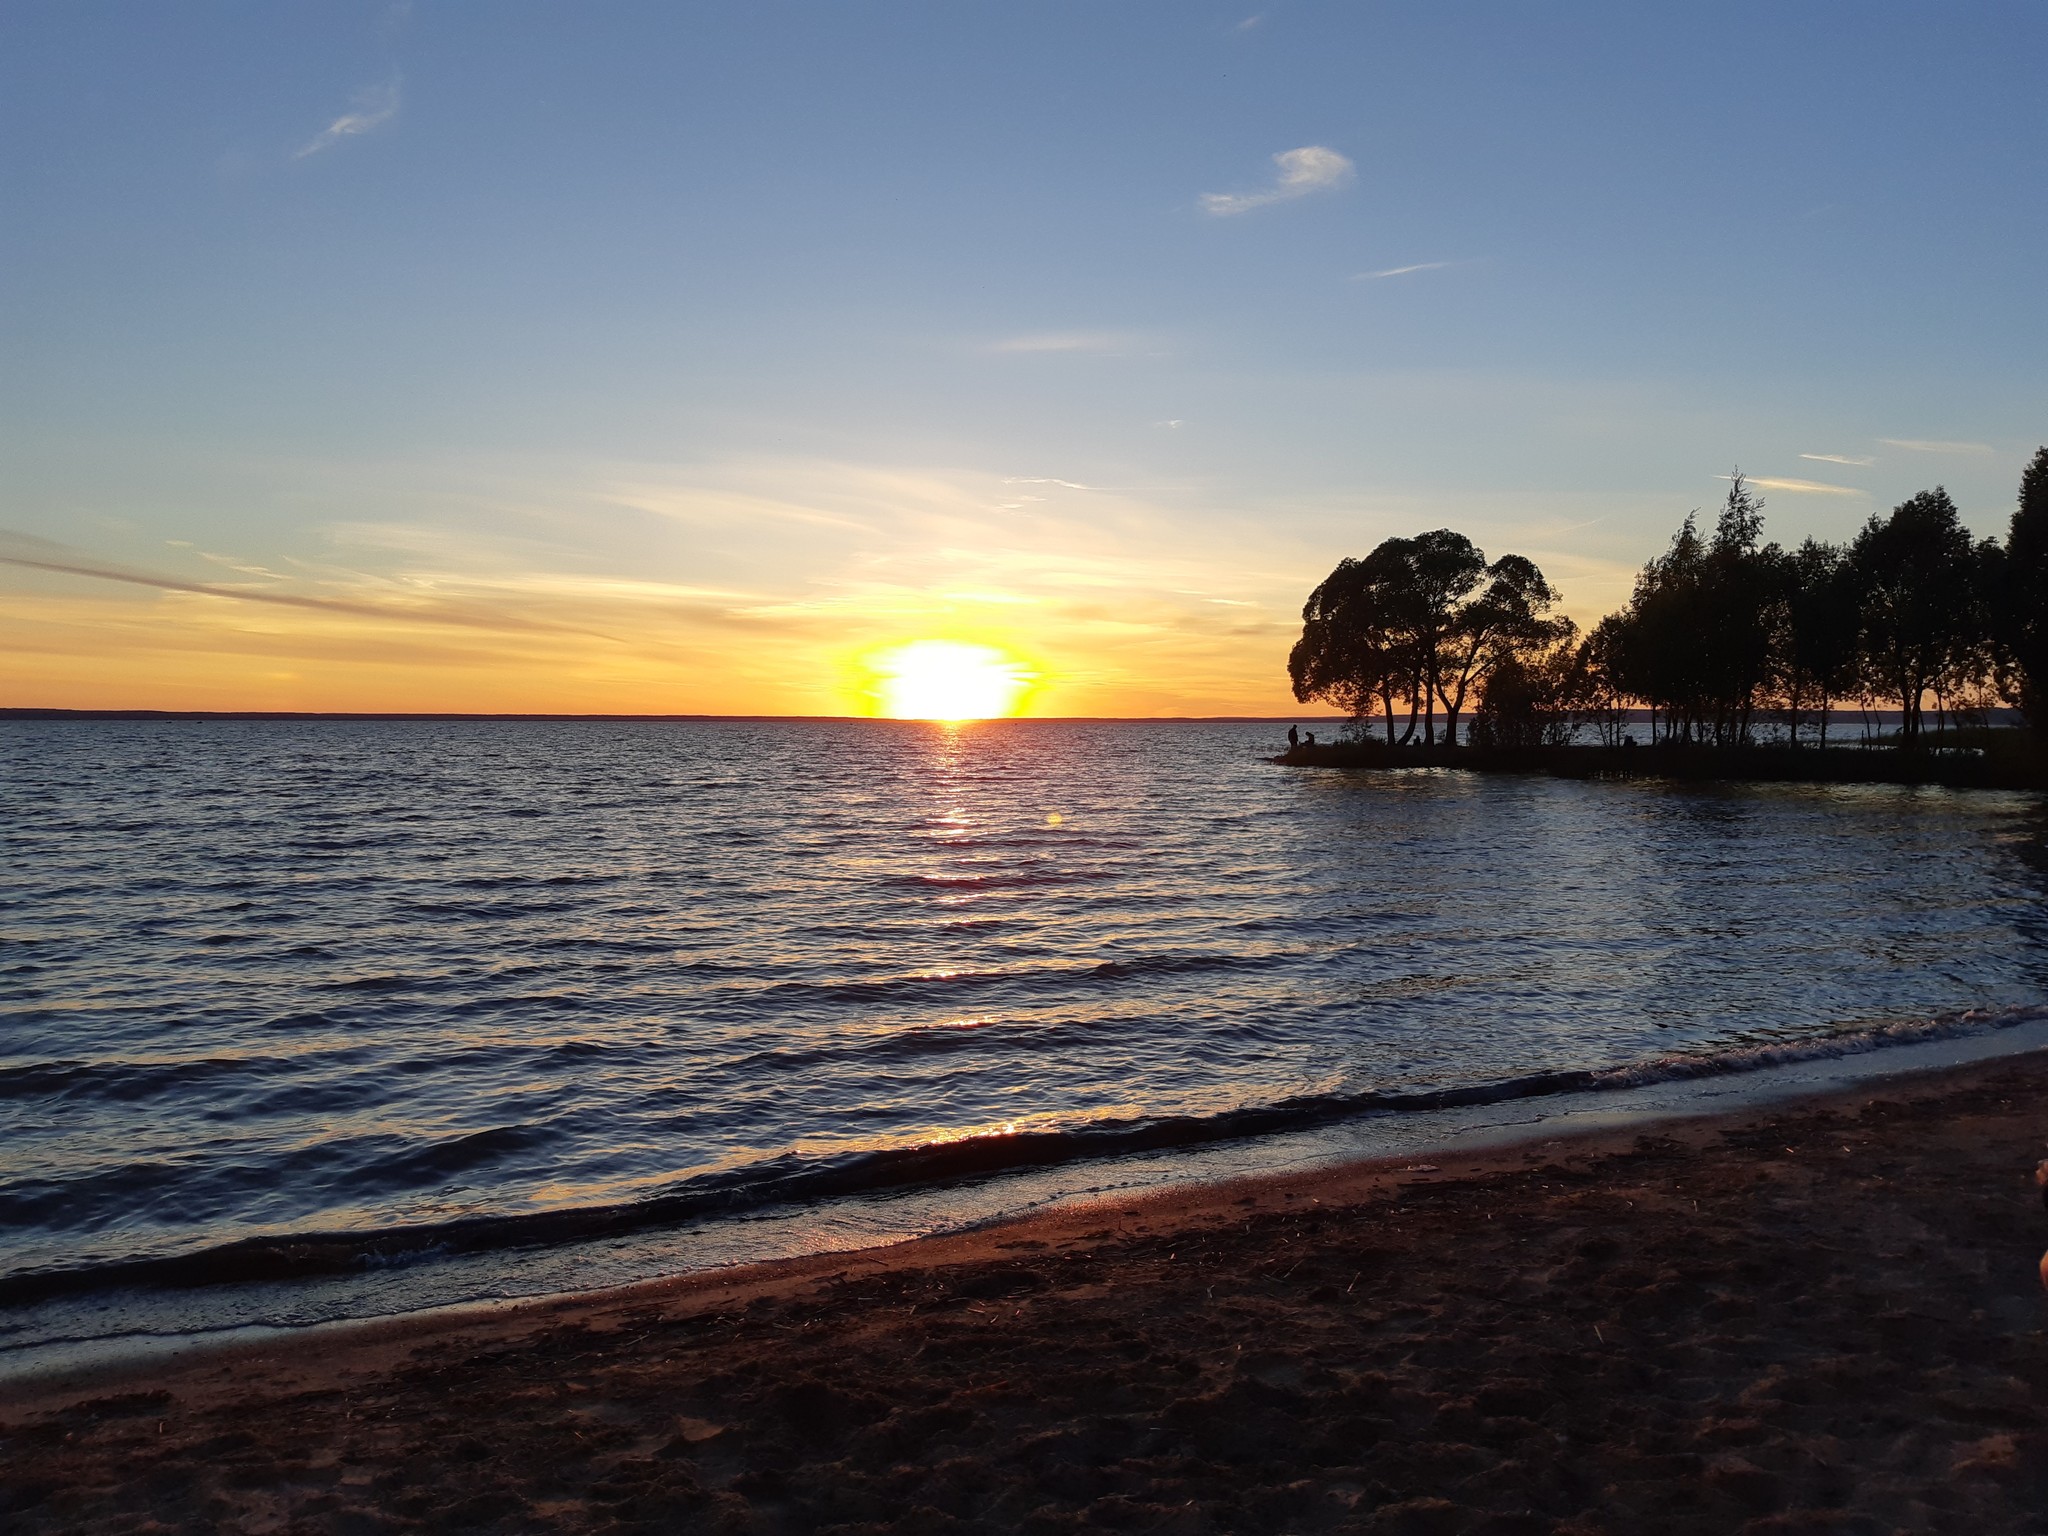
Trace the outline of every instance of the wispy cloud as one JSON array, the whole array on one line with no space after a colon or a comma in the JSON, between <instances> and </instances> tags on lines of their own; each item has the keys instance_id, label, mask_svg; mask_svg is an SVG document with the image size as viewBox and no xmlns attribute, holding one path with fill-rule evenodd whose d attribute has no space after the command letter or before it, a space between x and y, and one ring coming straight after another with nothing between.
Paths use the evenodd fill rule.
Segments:
<instances>
[{"instance_id":1,"label":"wispy cloud","mask_svg":"<svg viewBox=\"0 0 2048 1536\"><path fill-rule=\"evenodd\" d=\"M90 556L33 536L0 529L0 564L166 591L378 619L500 631L559 631L562 627L509 614L466 611L446 605L372 602L199 582L101 563Z\"/></svg>"},{"instance_id":2,"label":"wispy cloud","mask_svg":"<svg viewBox=\"0 0 2048 1536\"><path fill-rule=\"evenodd\" d=\"M1915 452L1935 454L1988 454L1996 452L1991 445L1964 441L1879 439L1887 446Z\"/></svg>"},{"instance_id":3,"label":"wispy cloud","mask_svg":"<svg viewBox=\"0 0 2048 1536\"><path fill-rule=\"evenodd\" d=\"M1780 478L1744 475L1743 481L1751 487L1806 494L1864 496L1869 493L1859 489L1795 478ZM1716 479L1733 480L1731 475L1716 475Z\"/></svg>"},{"instance_id":4,"label":"wispy cloud","mask_svg":"<svg viewBox=\"0 0 2048 1536\"><path fill-rule=\"evenodd\" d=\"M1295 707L1273 660L1293 640L1301 597L1353 541L1454 520L1450 509L1418 502L1359 521L1352 498L1333 499L1329 535L1297 533L1293 517L1226 518L1205 487L1107 485L1021 471L1081 465L1013 463L991 470L773 455L682 463L438 459L377 465L308 463L294 479L358 521L320 524L314 548L250 547L246 564L291 573L288 579L249 578L200 563L206 550L161 548L168 526L119 553L0 535L0 557L31 563L28 572L0 563L0 652L25 661L8 675L14 693L100 706L838 713L866 708L861 658L874 647L939 636L998 646L1025 659L1049 680L1034 709L1067 715L1265 713ZM1588 619L1627 600L1638 552L1611 561L1511 543L1541 561ZM1498 505L1526 515L1527 497L1503 495ZM1576 493L1557 505L1588 516ZM97 681L78 686L82 657Z\"/></svg>"},{"instance_id":5,"label":"wispy cloud","mask_svg":"<svg viewBox=\"0 0 2048 1536\"><path fill-rule=\"evenodd\" d=\"M1201 198L1202 209L1214 216L1230 216L1342 186L1352 180L1354 165L1346 156L1326 146L1311 145L1285 151L1272 156L1278 172L1273 187L1254 193L1204 193Z\"/></svg>"},{"instance_id":6,"label":"wispy cloud","mask_svg":"<svg viewBox=\"0 0 2048 1536\"><path fill-rule=\"evenodd\" d=\"M294 159L303 159L331 147L344 139L368 133L393 119L398 113L400 105L400 85L395 77L389 83L364 88L355 94L350 110L337 117L318 135L296 152Z\"/></svg>"},{"instance_id":7,"label":"wispy cloud","mask_svg":"<svg viewBox=\"0 0 2048 1536\"><path fill-rule=\"evenodd\" d=\"M1359 273L1354 275L1354 280L1377 280L1422 272L1446 269L1454 264L1448 261L1418 263Z\"/></svg>"},{"instance_id":8,"label":"wispy cloud","mask_svg":"<svg viewBox=\"0 0 2048 1536\"><path fill-rule=\"evenodd\" d=\"M1052 485L1079 491L1089 491L1103 489L1054 477L1030 477L1012 476L1005 477L1003 483L1008 484L1037 484Z\"/></svg>"},{"instance_id":9,"label":"wispy cloud","mask_svg":"<svg viewBox=\"0 0 2048 1536\"><path fill-rule=\"evenodd\" d=\"M1266 13L1261 12L1248 16L1236 24L1231 30L1238 33L1248 32L1257 28L1263 24L1266 19Z\"/></svg>"},{"instance_id":10,"label":"wispy cloud","mask_svg":"<svg viewBox=\"0 0 2048 1536\"><path fill-rule=\"evenodd\" d=\"M874 533L874 522L781 497L737 491L708 492L699 487L669 485L656 482L621 482L610 489L605 499L615 504L692 525L725 526L786 522L860 534Z\"/></svg>"},{"instance_id":11,"label":"wispy cloud","mask_svg":"<svg viewBox=\"0 0 2048 1536\"><path fill-rule=\"evenodd\" d=\"M1003 339L992 344L989 350L1001 353L1119 353L1131 350L1137 343L1137 339L1127 333L1071 331L1025 334Z\"/></svg>"},{"instance_id":12,"label":"wispy cloud","mask_svg":"<svg viewBox=\"0 0 2048 1536\"><path fill-rule=\"evenodd\" d=\"M1874 463L1874 459L1867 456L1862 457L1827 454L1800 453L1799 457L1806 460L1853 467L1867 467Z\"/></svg>"},{"instance_id":13,"label":"wispy cloud","mask_svg":"<svg viewBox=\"0 0 2048 1536\"><path fill-rule=\"evenodd\" d=\"M1609 520L1607 516L1582 520L1532 525L1525 530L1525 536L1532 538L1553 538L1597 526Z\"/></svg>"}]
</instances>

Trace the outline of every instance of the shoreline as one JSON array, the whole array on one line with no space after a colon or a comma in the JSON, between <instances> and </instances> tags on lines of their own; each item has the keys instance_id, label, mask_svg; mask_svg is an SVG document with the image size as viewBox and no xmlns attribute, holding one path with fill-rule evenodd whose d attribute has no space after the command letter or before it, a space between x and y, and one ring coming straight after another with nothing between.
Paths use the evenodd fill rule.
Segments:
<instances>
[{"instance_id":1,"label":"shoreline","mask_svg":"<svg viewBox=\"0 0 2048 1536\"><path fill-rule=\"evenodd\" d=\"M1296 745L1268 760L1279 766L1366 771L1447 768L1483 773L1579 779L1706 781L1827 784L1887 784L2016 791L2048 790L2048 765L2030 751L1969 752L1937 743L1926 748L1768 745L1720 747L1696 744L1617 747L1590 745L1503 747L1390 746L1378 741L1338 741Z\"/></svg>"},{"instance_id":2,"label":"shoreline","mask_svg":"<svg viewBox=\"0 0 2048 1536\"><path fill-rule=\"evenodd\" d=\"M1222 1138L1167 1138L1160 1146L1068 1160L1001 1162L966 1177L863 1189L668 1224L634 1208L619 1222L594 1221L610 1208L561 1211L540 1226L595 1226L599 1234L579 1240L476 1249L429 1247L422 1263L392 1262L421 1236L408 1227L250 1239L167 1259L128 1260L96 1270L31 1273L0 1284L0 1292L25 1298L0 1309L14 1336L0 1351L0 1398L31 1383L271 1339L301 1340L340 1330L530 1305L793 1262L884 1251L1082 1208L1186 1195L1213 1188L1460 1156L1534 1141L1646 1130L1670 1122L1718 1118L1970 1063L2048 1050L2048 1007L2017 1007L1871 1025L1828 1036L1749 1045L1720 1057L1671 1057L1557 1075L1580 1084L1509 1082L1505 1092L1443 1091L1439 1107L1351 1113ZM275 1262L213 1280L225 1260L252 1249ZM338 1250L369 1255L362 1262L333 1264ZM127 1274L201 1279L118 1282ZM494 1230L509 1219L485 1216L469 1225ZM120 1327L83 1333L111 1315Z\"/></svg>"},{"instance_id":3,"label":"shoreline","mask_svg":"<svg viewBox=\"0 0 2048 1536\"><path fill-rule=\"evenodd\" d=\"M1559 1469L1599 1455L1621 1425L1563 1389L1588 1374L1651 1423L1702 1403L1709 1354L1752 1355L1681 1447L1633 1448L1688 1484L1703 1525L1666 1509L1661 1528L1718 1530L1808 1507L1849 1518L1863 1490L1892 1489L1862 1517L1928 1529L2008 1530L2048 1475L2048 1309L2032 1270L2048 1231L2029 1175L2047 1129L2048 1052L1864 1081L1796 1100L1407 1159L1298 1170L1054 1209L954 1234L567 1296L387 1319L17 1383L0 1418L0 1509L22 1530L61 1530L170 1498L231 1527L248 1517L247 1489L387 1520L414 1520L375 1490L418 1439L463 1439L453 1400L521 1449L446 1459L406 1483L434 1521L481 1497L511 1520L582 1530L620 1518L597 1485L732 1529L808 1529L852 1469L933 1529L1012 1528L1036 1512L1060 1529L1109 1498L1167 1517L1190 1499L1215 1529L1634 1529L1612 1492L1556 1485ZM1895 1424L1862 1452L1871 1395L1910 1391L1894 1356L1931 1339L1958 1442L1912 1487L1878 1474L1912 1424ZM1824 1398L1849 1417L1831 1427L1775 1425L1766 1402L1799 1419ZM1048 1435L1094 1447L1049 1469L1025 1451ZM1253 1464L1233 1453L1225 1425L1268 1423ZM1590 1366L1613 1334L1632 1342L1613 1372ZM1249 1493L1308 1482L1269 1510ZM234 1437L231 1478L207 1446ZM1900 1199L1926 1235L1898 1229ZM1878 1529L1853 1522L1761 1528Z\"/></svg>"},{"instance_id":4,"label":"shoreline","mask_svg":"<svg viewBox=\"0 0 2048 1536\"><path fill-rule=\"evenodd\" d=\"M348 1361L360 1351L375 1355L417 1338L445 1344L473 1335L496 1340L558 1323L567 1316L596 1321L652 1302L692 1312L799 1288L817 1276L936 1269L980 1263L1020 1240L1061 1244L1106 1222L1149 1233L1155 1220L1196 1226L1251 1210L1278 1210L1299 1201L1367 1200L1405 1182L1481 1177L1520 1166L1535 1148L1562 1157L1600 1156L1635 1142L1646 1128L1633 1120L1628 1125L1580 1127L1559 1134L1499 1132L1484 1145L1436 1150L1413 1156L1373 1157L1301 1170L1266 1172L1081 1200L995 1219L968 1228L864 1247L755 1261L574 1292L449 1304L408 1313L279 1329L263 1340L197 1344L160 1360L140 1357L21 1377L12 1382L16 1412L42 1413L89 1392L156 1386L173 1377L203 1379L223 1369L300 1354ZM1660 1117L1658 1129L1710 1128L1764 1115L1761 1108ZM1899 1074L1901 1083L1979 1067ZM1807 1096L1815 1104L1858 1091L1830 1089Z\"/></svg>"}]
</instances>

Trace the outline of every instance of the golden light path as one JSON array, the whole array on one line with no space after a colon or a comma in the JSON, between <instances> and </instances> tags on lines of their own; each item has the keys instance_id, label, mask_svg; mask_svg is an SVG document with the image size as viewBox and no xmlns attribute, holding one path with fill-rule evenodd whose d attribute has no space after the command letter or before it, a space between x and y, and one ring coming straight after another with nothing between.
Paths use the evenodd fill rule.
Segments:
<instances>
[{"instance_id":1,"label":"golden light path","mask_svg":"<svg viewBox=\"0 0 2048 1536\"><path fill-rule=\"evenodd\" d=\"M888 718L960 721L1009 717L1017 712L1037 676L1020 661L990 646L933 639L906 643L871 655L867 663L875 677L880 713Z\"/></svg>"}]
</instances>

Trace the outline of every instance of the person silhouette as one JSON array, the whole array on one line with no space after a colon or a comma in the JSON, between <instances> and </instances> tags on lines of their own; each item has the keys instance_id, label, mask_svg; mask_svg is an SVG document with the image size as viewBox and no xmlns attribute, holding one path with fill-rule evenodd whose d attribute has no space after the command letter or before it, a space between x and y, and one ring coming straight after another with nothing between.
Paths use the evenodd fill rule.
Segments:
<instances>
[{"instance_id":1,"label":"person silhouette","mask_svg":"<svg viewBox=\"0 0 2048 1536\"><path fill-rule=\"evenodd\" d=\"M1296 726L1290 725L1287 734L1289 745L1291 751L1299 745L1299 733Z\"/></svg>"},{"instance_id":2,"label":"person silhouette","mask_svg":"<svg viewBox=\"0 0 2048 1536\"><path fill-rule=\"evenodd\" d=\"M1307 746L1312 747L1316 746L1316 737L1314 731L1306 732L1305 742Z\"/></svg>"}]
</instances>

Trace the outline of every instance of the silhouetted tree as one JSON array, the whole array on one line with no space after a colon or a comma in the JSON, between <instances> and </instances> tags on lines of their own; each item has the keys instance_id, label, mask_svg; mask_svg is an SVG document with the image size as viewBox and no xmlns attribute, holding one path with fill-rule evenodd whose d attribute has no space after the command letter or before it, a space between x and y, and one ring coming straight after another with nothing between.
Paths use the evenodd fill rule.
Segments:
<instances>
[{"instance_id":1,"label":"silhouetted tree","mask_svg":"<svg viewBox=\"0 0 2048 1536\"><path fill-rule=\"evenodd\" d=\"M1396 702L1407 701L1410 713L1404 740L1411 739L1424 689L1419 651L1415 643L1416 597L1404 540L1388 540L1362 560L1345 558L1311 595L1303 609L1304 630L1289 656L1289 673L1296 699L1303 702L1318 700L1332 704L1361 721L1372 713L1376 702L1384 709L1388 744L1393 745Z\"/></svg>"},{"instance_id":2,"label":"silhouetted tree","mask_svg":"<svg viewBox=\"0 0 2048 1536\"><path fill-rule=\"evenodd\" d=\"M1660 724L1666 739L1728 743L1749 741L1759 699L1773 672L1773 637L1781 595L1783 556L1776 546L1759 547L1763 506L1737 471L1711 539L1700 535L1695 514L1687 517L1664 554L1643 567L1630 604L1604 638L1605 661L1618 688L1652 707L1654 732Z\"/></svg>"},{"instance_id":3,"label":"silhouetted tree","mask_svg":"<svg viewBox=\"0 0 2048 1536\"><path fill-rule=\"evenodd\" d=\"M1792 743L1797 746L1801 712L1810 706L1819 713L1819 744L1825 748L1833 700L1851 692L1857 683L1859 606L1854 573L1841 547L1808 539L1784 559L1779 628L1776 637L1777 676L1785 701Z\"/></svg>"},{"instance_id":4,"label":"silhouetted tree","mask_svg":"<svg viewBox=\"0 0 2048 1536\"><path fill-rule=\"evenodd\" d=\"M1289 671L1298 700L1326 699L1362 719L1377 703L1385 709L1388 742L1394 743L1393 711L1397 700L1409 704L1409 723L1400 740L1412 740L1419 711L1425 743L1436 741L1436 704L1446 711L1444 742L1456 745L1459 718L1475 688L1503 661L1548 644L1561 632L1549 613L1556 596L1532 561L1510 554L1490 563L1468 537L1450 530L1437 530L1414 537L1386 540L1362 560L1342 561L1304 606L1304 631L1290 656Z\"/></svg>"},{"instance_id":5,"label":"silhouetted tree","mask_svg":"<svg viewBox=\"0 0 2048 1536\"><path fill-rule=\"evenodd\" d=\"M1436 707L1445 711L1444 742L1457 744L1461 719L1475 698L1474 739L1499 746L1566 741L1575 721L1591 722L1610 746L1621 740L1629 700L1650 707L1652 740L1746 744L1759 708L1782 708L1796 746L1803 716L1817 710L1823 747L1837 699L1896 701L1904 742L1921 740L1930 693L1938 722L1979 711L1996 690L2048 732L2048 447L2041 448L2024 472L2008 545L1972 540L1946 490L1937 486L1868 521L1847 549L1808 539L1791 554L1763 541L1763 507L1738 470L1710 536L1689 513L1664 552L1642 567L1629 603L1575 645L1572 623L1551 614L1557 597L1533 562L1512 554L1490 562L1468 537L1446 529L1384 542L1362 560L1345 559L1310 597L1289 667L1297 699L1332 701L1360 720L1379 709L1393 745L1397 704L1408 706L1402 741L1436 741Z\"/></svg>"},{"instance_id":6,"label":"silhouetted tree","mask_svg":"<svg viewBox=\"0 0 2048 1536\"><path fill-rule=\"evenodd\" d=\"M1521 647L1500 655L1488 673L1470 733L1473 745L1486 747L1562 746L1570 741L1575 698L1581 686L1580 647L1573 643L1576 627L1567 619L1552 622L1550 648Z\"/></svg>"},{"instance_id":7,"label":"silhouetted tree","mask_svg":"<svg viewBox=\"0 0 2048 1536\"><path fill-rule=\"evenodd\" d=\"M1924 699L1929 691L1953 693L1986 672L1988 631L1983 575L1991 559L1974 544L1947 492L1939 487L1907 499L1883 521L1873 514L1850 548L1848 559L1860 597L1860 656L1863 679L1874 693L1899 701L1902 739L1911 745L1922 735Z\"/></svg>"},{"instance_id":8,"label":"silhouetted tree","mask_svg":"<svg viewBox=\"0 0 2048 1536\"><path fill-rule=\"evenodd\" d=\"M1764 502L1751 493L1740 471L1736 471L1706 554L1701 597L1705 625L1700 635L1706 720L1717 743L1747 742L1751 738L1753 718L1772 671L1774 619L1781 604L1783 555L1776 545L1760 546Z\"/></svg>"},{"instance_id":9,"label":"silhouetted tree","mask_svg":"<svg viewBox=\"0 0 2048 1536\"><path fill-rule=\"evenodd\" d=\"M1625 616L1611 613L1600 621L1575 650L1566 699L1576 719L1595 727L1603 746L1620 746L1624 736L1629 695L1622 685L1617 653L1625 640Z\"/></svg>"},{"instance_id":10,"label":"silhouetted tree","mask_svg":"<svg viewBox=\"0 0 2048 1536\"><path fill-rule=\"evenodd\" d=\"M1974 543L1968 577L1968 608L1965 633L1951 661L1950 667L1937 677L1934 687L1939 722L1983 724L1990 707L1998 701L2000 676L1998 634L1999 606L2007 581L2007 553L1994 538L1986 538Z\"/></svg>"},{"instance_id":11,"label":"silhouetted tree","mask_svg":"<svg viewBox=\"0 0 2048 1536\"><path fill-rule=\"evenodd\" d=\"M1445 691L1447 651L1457 642L1465 606L1488 573L1484 554L1467 536L1441 528L1398 542L1407 563L1414 620L1413 641L1420 666L1420 682L1424 695L1424 739L1427 744L1435 741L1435 705L1438 699L1451 703ZM1456 709L1447 722L1446 743L1456 745Z\"/></svg>"},{"instance_id":12,"label":"silhouetted tree","mask_svg":"<svg viewBox=\"0 0 2048 1536\"><path fill-rule=\"evenodd\" d=\"M1700 693L1700 672L1691 639L1698 627L1697 573L1704 560L1704 547L1697 530L1695 514L1688 514L1665 553L1647 563L1639 574L1630 603L1618 616L1612 636L1612 665L1621 690L1651 708L1651 736L1690 737L1693 706Z\"/></svg>"},{"instance_id":13,"label":"silhouetted tree","mask_svg":"<svg viewBox=\"0 0 2048 1536\"><path fill-rule=\"evenodd\" d=\"M1557 597L1533 562L1519 555L1506 555L1485 567L1486 586L1452 611L1450 622L1434 653L1433 680L1446 712L1446 743L1456 746L1459 717L1475 684L1483 691L1494 671L1509 665L1526 666L1573 632L1571 621L1547 616Z\"/></svg>"},{"instance_id":14,"label":"silhouetted tree","mask_svg":"<svg viewBox=\"0 0 2048 1536\"><path fill-rule=\"evenodd\" d=\"M2048 732L2048 446L2041 447L2022 474L2017 507L2011 522L1998 592L1997 625L2002 694L2024 712L2030 725L2038 732Z\"/></svg>"}]
</instances>

